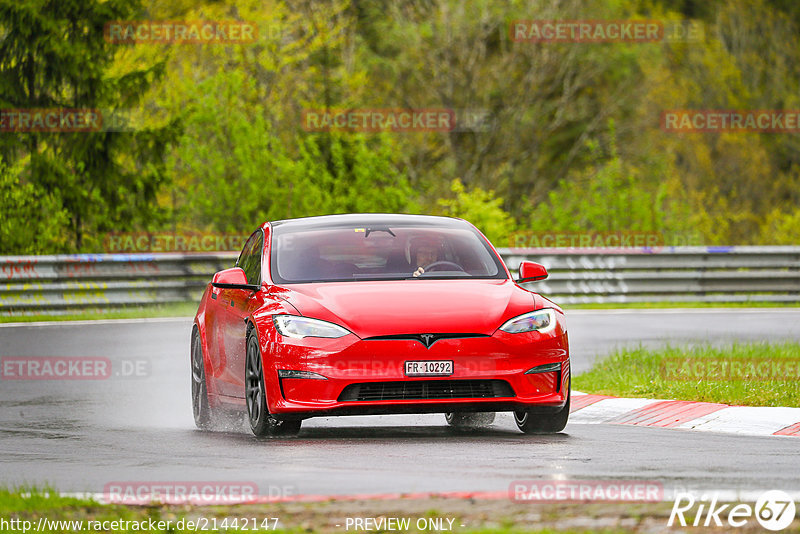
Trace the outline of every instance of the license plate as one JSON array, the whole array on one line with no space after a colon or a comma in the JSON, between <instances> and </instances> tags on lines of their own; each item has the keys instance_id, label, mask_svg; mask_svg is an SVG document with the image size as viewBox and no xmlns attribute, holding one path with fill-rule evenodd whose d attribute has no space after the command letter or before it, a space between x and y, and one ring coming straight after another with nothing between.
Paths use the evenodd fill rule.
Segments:
<instances>
[{"instance_id":1,"label":"license plate","mask_svg":"<svg viewBox=\"0 0 800 534\"><path fill-rule=\"evenodd\" d=\"M405 376L449 376L453 374L453 361L405 361Z\"/></svg>"}]
</instances>

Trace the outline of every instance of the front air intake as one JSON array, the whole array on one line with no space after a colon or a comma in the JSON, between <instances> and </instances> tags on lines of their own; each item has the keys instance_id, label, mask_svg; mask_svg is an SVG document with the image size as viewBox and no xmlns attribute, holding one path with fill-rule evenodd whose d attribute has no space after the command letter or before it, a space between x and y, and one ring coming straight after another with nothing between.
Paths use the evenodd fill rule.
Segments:
<instances>
[{"instance_id":1,"label":"front air intake","mask_svg":"<svg viewBox=\"0 0 800 534\"><path fill-rule=\"evenodd\" d=\"M348 385L337 399L341 402L350 401L359 401L363 402L391 400L424 400L447 399L468 399L510 397L514 397L515 393L509 384L502 380L418 380L414 381L384 382L373 382Z\"/></svg>"}]
</instances>

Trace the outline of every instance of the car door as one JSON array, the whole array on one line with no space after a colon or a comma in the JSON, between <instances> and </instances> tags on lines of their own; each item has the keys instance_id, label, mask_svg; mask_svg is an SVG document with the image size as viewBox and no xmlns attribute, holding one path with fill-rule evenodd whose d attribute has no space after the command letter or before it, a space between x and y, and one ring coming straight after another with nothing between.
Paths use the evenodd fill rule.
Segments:
<instances>
[{"instance_id":1,"label":"car door","mask_svg":"<svg viewBox=\"0 0 800 534\"><path fill-rule=\"evenodd\" d=\"M220 348L224 355L225 371L220 378L220 394L235 397L242 397L244 393L244 382L246 347L246 319L259 304L260 298L257 291L241 289L221 289L217 300L220 312L219 317ZM259 228L247 241L236 265L244 270L248 284L261 285L261 272L264 243L264 232Z\"/></svg>"}]
</instances>

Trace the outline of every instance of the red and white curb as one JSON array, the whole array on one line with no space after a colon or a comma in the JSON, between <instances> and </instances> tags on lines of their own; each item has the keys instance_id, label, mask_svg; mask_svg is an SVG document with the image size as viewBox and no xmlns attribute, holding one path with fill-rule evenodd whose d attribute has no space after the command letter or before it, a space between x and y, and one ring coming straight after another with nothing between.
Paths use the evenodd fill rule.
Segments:
<instances>
[{"instance_id":1,"label":"red and white curb","mask_svg":"<svg viewBox=\"0 0 800 534\"><path fill-rule=\"evenodd\" d=\"M701 431L718 432L761 436L768 435L800 437L800 408L772 407L747 407L713 403L686 401L628 398L588 394L572 391L570 423L589 424L622 424L638 426L687 429Z\"/></svg>"}]
</instances>

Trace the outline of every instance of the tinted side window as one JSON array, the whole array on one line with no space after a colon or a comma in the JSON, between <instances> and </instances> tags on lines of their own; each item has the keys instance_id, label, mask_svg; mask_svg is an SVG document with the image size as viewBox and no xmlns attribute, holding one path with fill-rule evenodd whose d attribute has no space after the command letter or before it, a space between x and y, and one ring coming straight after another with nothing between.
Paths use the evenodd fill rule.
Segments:
<instances>
[{"instance_id":1,"label":"tinted side window","mask_svg":"<svg viewBox=\"0 0 800 534\"><path fill-rule=\"evenodd\" d=\"M251 236L244 248L238 264L244 271L247 279L247 284L260 284L261 272L261 264L263 244L263 233L259 230Z\"/></svg>"},{"instance_id":2,"label":"tinted side window","mask_svg":"<svg viewBox=\"0 0 800 534\"><path fill-rule=\"evenodd\" d=\"M243 246L242 250L234 266L237 267L243 268L244 263L249 251L251 250L253 242L256 237L256 233L252 233Z\"/></svg>"}]
</instances>

